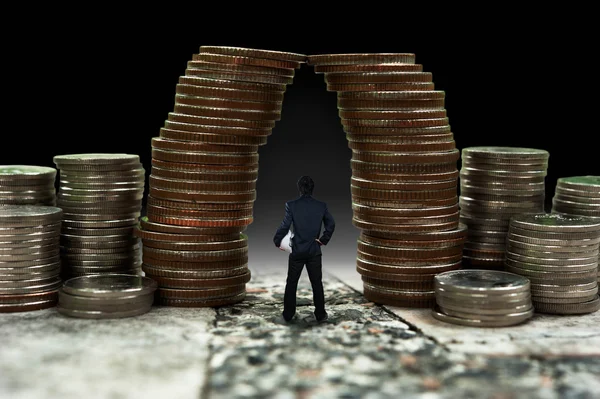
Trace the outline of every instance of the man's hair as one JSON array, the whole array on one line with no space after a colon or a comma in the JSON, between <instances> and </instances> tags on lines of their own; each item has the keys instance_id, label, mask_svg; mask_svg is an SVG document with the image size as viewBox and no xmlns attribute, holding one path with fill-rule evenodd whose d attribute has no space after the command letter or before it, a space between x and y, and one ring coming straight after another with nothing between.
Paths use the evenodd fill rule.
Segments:
<instances>
[{"instance_id":1,"label":"man's hair","mask_svg":"<svg viewBox=\"0 0 600 399\"><path fill-rule=\"evenodd\" d=\"M314 186L314 183L310 176L303 176L298 180L297 185L299 190L302 195L307 194L313 195L312 194Z\"/></svg>"}]
</instances>

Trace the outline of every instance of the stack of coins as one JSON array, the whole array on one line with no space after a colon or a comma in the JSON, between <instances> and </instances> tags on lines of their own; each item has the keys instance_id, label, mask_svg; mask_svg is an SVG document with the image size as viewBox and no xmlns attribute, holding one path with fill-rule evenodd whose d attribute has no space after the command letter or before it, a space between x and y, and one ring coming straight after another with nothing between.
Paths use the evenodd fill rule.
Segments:
<instances>
[{"instance_id":1,"label":"stack of coins","mask_svg":"<svg viewBox=\"0 0 600 399\"><path fill-rule=\"evenodd\" d=\"M155 281L146 277L123 274L102 274L76 277L66 281L59 291L57 309L59 313L73 317L97 319L120 318L140 315L150 311L154 301L154 295L157 285Z\"/></svg>"},{"instance_id":2,"label":"stack of coins","mask_svg":"<svg viewBox=\"0 0 600 399\"><path fill-rule=\"evenodd\" d=\"M524 322L533 316L534 310L531 297L529 279L515 274L492 270L461 270L442 273L435 277L436 306L432 311L433 317L444 322L467 326L484 327L502 327L515 325Z\"/></svg>"},{"instance_id":3,"label":"stack of coins","mask_svg":"<svg viewBox=\"0 0 600 399\"><path fill-rule=\"evenodd\" d=\"M142 240L144 273L158 282L157 302L162 305L199 307L231 304L245 299L245 284L249 281L247 236L241 234L253 220L253 204L256 198L256 183L258 176L258 147L265 144L276 122L280 119L283 97L287 84L292 83L295 71L306 59L305 55L291 53L230 47L202 46L198 54L194 54L176 88L174 112L170 113L158 137L152 139L152 168L149 181L149 195L147 203L147 218L142 219L137 234Z\"/></svg>"},{"instance_id":4,"label":"stack of coins","mask_svg":"<svg viewBox=\"0 0 600 399\"><path fill-rule=\"evenodd\" d=\"M16 205L2 205L0 209L0 312L17 312L43 309L55 306L57 299L57 290L63 284L60 275L60 257L59 240L62 212L59 208L48 206Z\"/></svg>"},{"instance_id":5,"label":"stack of coins","mask_svg":"<svg viewBox=\"0 0 600 399\"><path fill-rule=\"evenodd\" d=\"M109 153L107 154L75 154L54 156L54 161L60 171L58 206L64 210L62 224L61 239L62 276L64 280L74 277L91 274L110 273L140 274L141 270L140 247L139 239L133 236L133 228L139 223L145 180L145 172L138 155Z\"/></svg>"},{"instance_id":6,"label":"stack of coins","mask_svg":"<svg viewBox=\"0 0 600 399\"><path fill-rule=\"evenodd\" d=\"M552 200L552 213L558 213L594 217L600 217L600 176L576 176L572 177L564 177L557 180L554 196Z\"/></svg>"},{"instance_id":7,"label":"stack of coins","mask_svg":"<svg viewBox=\"0 0 600 399\"><path fill-rule=\"evenodd\" d=\"M600 236L600 220L586 217L556 214L537 213L517 215L511 218L507 238L506 261L506 270L527 277L531 282L531 291L533 304L537 312L560 314L575 314L595 312L600 308L600 300L598 296L598 284L597 279Z\"/></svg>"},{"instance_id":8,"label":"stack of coins","mask_svg":"<svg viewBox=\"0 0 600 399\"><path fill-rule=\"evenodd\" d=\"M571 215L576 215L589 217L600 218L600 176L591 176L586 176L564 177L557 180L554 196L552 200L552 213L557 213ZM600 269L598 275L598 280L600 283Z\"/></svg>"},{"instance_id":9,"label":"stack of coins","mask_svg":"<svg viewBox=\"0 0 600 399\"><path fill-rule=\"evenodd\" d=\"M471 147L462 149L462 165L460 171L460 221L468 226L468 236L465 245L463 261L465 268L504 270L505 243L510 217L518 214L543 212L545 199L545 177L547 173L549 154L546 150L512 147Z\"/></svg>"},{"instance_id":10,"label":"stack of coins","mask_svg":"<svg viewBox=\"0 0 600 399\"><path fill-rule=\"evenodd\" d=\"M53 168L33 165L0 165L0 205L39 205L56 206L56 195L55 180L57 171Z\"/></svg>"},{"instance_id":11,"label":"stack of coins","mask_svg":"<svg viewBox=\"0 0 600 399\"><path fill-rule=\"evenodd\" d=\"M460 268L466 229L459 225L459 214L457 190L459 154L446 116L444 91L435 91L431 73L423 72L423 66L415 63L415 55L408 53L373 53L369 54L334 54L309 56L308 63L314 66L316 73L323 73L328 90L337 92L339 113L352 155L351 164L351 188L354 225L362 231L358 241L357 270L362 276L365 297L375 302L391 305L415 307L431 307L435 302L433 279L436 273Z\"/></svg>"}]
</instances>

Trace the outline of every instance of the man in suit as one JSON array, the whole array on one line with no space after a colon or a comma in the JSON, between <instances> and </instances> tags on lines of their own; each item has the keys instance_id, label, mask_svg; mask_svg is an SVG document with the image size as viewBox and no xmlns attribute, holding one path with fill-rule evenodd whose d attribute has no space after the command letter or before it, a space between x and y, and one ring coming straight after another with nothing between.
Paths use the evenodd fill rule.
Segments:
<instances>
[{"instance_id":1,"label":"man in suit","mask_svg":"<svg viewBox=\"0 0 600 399\"><path fill-rule=\"evenodd\" d=\"M309 176L302 176L297 183L300 195L297 199L286 202L284 219L275 234L273 240L276 247L280 247L282 239L286 236L292 223L294 224L294 235L291 240L292 253L289 254L288 263L288 272L284 297L284 309L282 314L284 321L288 322L296 315L296 295L297 287L304 265L306 266L313 292L313 299L315 308L314 315L318 322L325 321L328 317L324 304L324 294L322 282L322 257L321 246L327 244L331 238L335 228L335 222L327 207L327 204L312 197L314 182ZM324 225L324 233L319 238L322 221Z\"/></svg>"}]
</instances>

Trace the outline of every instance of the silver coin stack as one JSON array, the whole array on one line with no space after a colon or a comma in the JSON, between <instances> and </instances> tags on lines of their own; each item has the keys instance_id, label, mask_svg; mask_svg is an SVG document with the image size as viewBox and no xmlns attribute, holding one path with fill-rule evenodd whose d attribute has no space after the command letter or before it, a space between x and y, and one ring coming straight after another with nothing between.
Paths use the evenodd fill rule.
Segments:
<instances>
[{"instance_id":1,"label":"silver coin stack","mask_svg":"<svg viewBox=\"0 0 600 399\"><path fill-rule=\"evenodd\" d=\"M555 194L552 200L552 213L556 213L600 218L600 176L589 176L579 176L558 178L555 190ZM600 270L597 277L600 283Z\"/></svg>"},{"instance_id":2,"label":"silver coin stack","mask_svg":"<svg viewBox=\"0 0 600 399\"><path fill-rule=\"evenodd\" d=\"M57 299L57 290L62 284L60 273L59 239L62 213L61 209L49 206L17 205L2 205L0 209L0 312L17 312L37 310L55 306Z\"/></svg>"},{"instance_id":3,"label":"silver coin stack","mask_svg":"<svg viewBox=\"0 0 600 399\"><path fill-rule=\"evenodd\" d=\"M600 221L581 216L539 213L516 215L511 220L507 237L506 270L527 277L531 282L532 302L537 312L559 314L577 314L594 312L600 309L597 278L599 246L600 240Z\"/></svg>"},{"instance_id":4,"label":"silver coin stack","mask_svg":"<svg viewBox=\"0 0 600 399\"><path fill-rule=\"evenodd\" d=\"M147 277L122 274L102 274L76 277L66 281L59 291L57 310L61 314L73 317L96 319L121 318L140 315L150 311L154 300L154 294L157 288L157 282Z\"/></svg>"},{"instance_id":5,"label":"silver coin stack","mask_svg":"<svg viewBox=\"0 0 600 399\"><path fill-rule=\"evenodd\" d=\"M39 205L56 206L56 194L55 181L57 170L49 167L30 165L0 165L0 205Z\"/></svg>"},{"instance_id":6,"label":"silver coin stack","mask_svg":"<svg viewBox=\"0 0 600 399\"><path fill-rule=\"evenodd\" d=\"M505 242L510 218L515 214L544 212L545 190L545 177L547 173L549 154L546 150L514 147L470 147L462 149L462 163L460 171L460 192L459 201L461 222L469 227L463 255L463 268L504 270Z\"/></svg>"},{"instance_id":7,"label":"silver coin stack","mask_svg":"<svg viewBox=\"0 0 600 399\"><path fill-rule=\"evenodd\" d=\"M484 327L502 327L515 325L523 322L531 318L534 312L531 297L529 279L515 274L492 270L475 270L460 270L445 272L437 275L434 280L437 306L432 310L433 317L444 322L467 326Z\"/></svg>"},{"instance_id":8,"label":"silver coin stack","mask_svg":"<svg viewBox=\"0 0 600 399\"><path fill-rule=\"evenodd\" d=\"M138 155L122 154L73 154L55 156L54 161L60 171L58 206L64 210L61 234L61 252L63 279L91 274L109 273L141 274L141 265L140 240L133 236L133 228L137 225L141 210L145 179L145 172Z\"/></svg>"}]
</instances>

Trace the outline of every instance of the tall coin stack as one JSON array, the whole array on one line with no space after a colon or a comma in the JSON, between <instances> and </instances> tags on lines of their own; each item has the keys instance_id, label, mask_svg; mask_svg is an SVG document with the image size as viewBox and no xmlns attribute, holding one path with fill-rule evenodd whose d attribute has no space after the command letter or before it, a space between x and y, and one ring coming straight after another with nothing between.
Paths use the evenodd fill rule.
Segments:
<instances>
[{"instance_id":1,"label":"tall coin stack","mask_svg":"<svg viewBox=\"0 0 600 399\"><path fill-rule=\"evenodd\" d=\"M351 164L351 189L354 225L362 230L358 243L356 269L362 275L365 297L374 302L398 306L429 307L435 305L434 276L438 273L460 268L466 228L459 225L457 186L459 154L446 116L444 91L435 91L431 73L424 72L421 64L415 64L415 55L404 53L373 53L369 54L338 54L309 56L308 61L315 69L315 73L323 73L328 90L337 92L339 113L352 155Z\"/></svg>"},{"instance_id":2,"label":"tall coin stack","mask_svg":"<svg viewBox=\"0 0 600 399\"><path fill-rule=\"evenodd\" d=\"M0 205L39 205L56 206L56 195L55 180L57 171L53 168L33 165L0 165Z\"/></svg>"},{"instance_id":3,"label":"tall coin stack","mask_svg":"<svg viewBox=\"0 0 600 399\"><path fill-rule=\"evenodd\" d=\"M552 213L556 213L600 218L600 176L589 176L584 176L564 177L557 180L554 196L552 200ZM599 269L598 280L600 283L600 271Z\"/></svg>"},{"instance_id":4,"label":"tall coin stack","mask_svg":"<svg viewBox=\"0 0 600 399\"><path fill-rule=\"evenodd\" d=\"M464 250L464 268L504 270L505 246L510 217L518 214L543 212L545 197L545 177L547 173L549 154L546 150L514 147L490 147L469 147L462 150L462 163L460 171L460 221L468 226L468 234Z\"/></svg>"},{"instance_id":5,"label":"tall coin stack","mask_svg":"<svg viewBox=\"0 0 600 399\"><path fill-rule=\"evenodd\" d=\"M62 284L60 273L59 239L62 213L61 209L49 206L17 205L2 205L0 209L0 312L17 312L37 310L55 306L58 298L58 290Z\"/></svg>"},{"instance_id":6,"label":"tall coin stack","mask_svg":"<svg viewBox=\"0 0 600 399\"><path fill-rule=\"evenodd\" d=\"M65 280L74 277L92 274L114 273L133 274L141 274L140 246L139 239L133 236L133 227L139 223L145 180L145 172L138 155L113 153L103 154L81 154L59 155L53 159L60 172L58 206L63 209L61 240L62 275Z\"/></svg>"},{"instance_id":7,"label":"tall coin stack","mask_svg":"<svg viewBox=\"0 0 600 399\"><path fill-rule=\"evenodd\" d=\"M198 54L194 54L176 88L174 112L170 113L159 136L152 139L152 164L147 205L147 218L142 219L136 233L143 241L143 269L145 274L158 282L157 303L161 305L199 307L227 305L243 300L246 294L245 285L250 279L247 236L242 233L253 220L253 203L256 198L256 183L258 176L258 147L265 144L276 122L280 119L282 103L286 85L292 83L295 71L307 57L300 54L230 47L202 46Z\"/></svg>"},{"instance_id":8,"label":"tall coin stack","mask_svg":"<svg viewBox=\"0 0 600 399\"><path fill-rule=\"evenodd\" d=\"M556 214L537 213L517 215L511 218L507 237L506 258L506 270L527 277L531 283L532 302L537 312L560 314L577 314L594 312L600 309L597 277L600 234L600 220L587 217Z\"/></svg>"}]
</instances>

